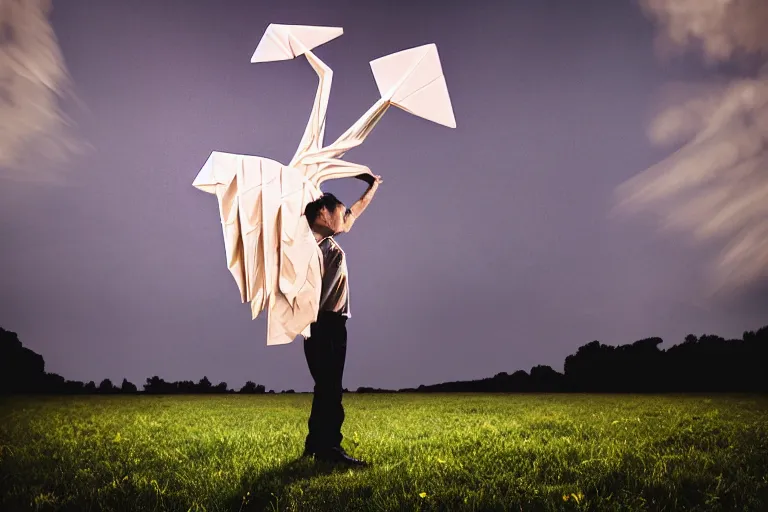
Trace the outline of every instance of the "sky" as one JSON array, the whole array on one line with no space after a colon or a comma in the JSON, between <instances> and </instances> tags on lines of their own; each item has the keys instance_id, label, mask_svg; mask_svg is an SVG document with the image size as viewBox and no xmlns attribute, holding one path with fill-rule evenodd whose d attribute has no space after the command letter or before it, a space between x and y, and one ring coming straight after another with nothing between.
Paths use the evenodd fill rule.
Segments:
<instances>
[{"instance_id":1,"label":"sky","mask_svg":"<svg viewBox=\"0 0 768 512\"><path fill-rule=\"evenodd\" d=\"M391 107L363 145L344 156L385 178L375 198L350 232L337 237L348 257L352 305L344 385L395 388L487 377L543 364L562 372L565 357L592 340L614 345L660 335L666 349L690 334L714 333L734 338L768 323L768 287L755 287L736 297L713 299L704 292L704 275L715 248L691 243L681 235L661 236L651 218L618 216L613 206L615 189L671 152L652 144L647 133L665 84L704 76L708 71L696 58L659 59L654 46L656 27L635 2L542 0L458 2L247 1L103 0L97 3L55 2L50 18L71 80L72 95L61 103L86 151L61 164L62 184L7 179L0 188L0 326L18 333L23 344L44 356L47 370L75 380L128 379L139 386L155 374L169 381L209 379L239 389L248 379L272 389L312 390L300 337L289 345L266 347L266 320L252 319L228 270L215 197L192 188L192 181L212 150L263 156L287 163L299 144L314 97L317 77L304 59L250 65L250 57L269 23L340 26L346 33L314 51L334 72L325 141L335 139L378 99L368 62L392 52L436 42L458 125L452 130ZM350 205L363 193L364 182L342 179L322 186Z\"/></svg>"}]
</instances>

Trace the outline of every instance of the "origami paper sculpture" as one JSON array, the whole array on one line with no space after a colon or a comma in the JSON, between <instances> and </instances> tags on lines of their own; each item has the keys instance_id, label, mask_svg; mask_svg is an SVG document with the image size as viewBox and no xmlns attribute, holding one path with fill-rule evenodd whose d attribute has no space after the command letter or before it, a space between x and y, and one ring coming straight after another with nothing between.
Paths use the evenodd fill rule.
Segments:
<instances>
[{"instance_id":1,"label":"origami paper sculpture","mask_svg":"<svg viewBox=\"0 0 768 512\"><path fill-rule=\"evenodd\" d=\"M322 196L320 186L325 180L355 177L371 182L374 176L367 166L340 160L345 153L363 142L391 104L415 115L452 128L456 125L436 46L432 44L412 48L377 59L370 63L381 97L368 111L332 144L323 146L326 116L333 71L312 53L312 49L343 34L343 28L270 24L251 58L252 63L291 59L304 55L317 74L319 81L313 108L299 147L288 166L264 157L213 152L193 182L194 187L217 196L223 232L228 267L238 286L242 302L251 301L252 320L267 309L267 345L289 344L299 334L309 337L309 325L317 319L322 275L321 254L304 213L306 205Z\"/></svg>"}]
</instances>

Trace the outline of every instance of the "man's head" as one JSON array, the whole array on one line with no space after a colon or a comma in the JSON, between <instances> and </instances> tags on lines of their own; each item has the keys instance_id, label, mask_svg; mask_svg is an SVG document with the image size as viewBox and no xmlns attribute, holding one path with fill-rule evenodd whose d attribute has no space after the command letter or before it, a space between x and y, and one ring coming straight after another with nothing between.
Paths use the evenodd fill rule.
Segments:
<instances>
[{"instance_id":1,"label":"man's head","mask_svg":"<svg viewBox=\"0 0 768 512\"><path fill-rule=\"evenodd\" d=\"M344 224L344 219L346 208L344 204L332 194L326 193L318 199L308 204L305 210L306 217L312 230L323 235L328 236L341 232Z\"/></svg>"}]
</instances>

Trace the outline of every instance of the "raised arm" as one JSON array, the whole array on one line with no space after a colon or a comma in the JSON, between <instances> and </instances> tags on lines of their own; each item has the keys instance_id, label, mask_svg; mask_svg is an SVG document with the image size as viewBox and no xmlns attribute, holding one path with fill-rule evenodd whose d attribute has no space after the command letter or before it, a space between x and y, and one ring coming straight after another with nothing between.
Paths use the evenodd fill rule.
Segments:
<instances>
[{"instance_id":1,"label":"raised arm","mask_svg":"<svg viewBox=\"0 0 768 512\"><path fill-rule=\"evenodd\" d=\"M368 206L372 200L379 186L383 181L379 175L372 175L373 181L358 201L357 201L345 212L344 223L341 232L348 232L356 220Z\"/></svg>"}]
</instances>

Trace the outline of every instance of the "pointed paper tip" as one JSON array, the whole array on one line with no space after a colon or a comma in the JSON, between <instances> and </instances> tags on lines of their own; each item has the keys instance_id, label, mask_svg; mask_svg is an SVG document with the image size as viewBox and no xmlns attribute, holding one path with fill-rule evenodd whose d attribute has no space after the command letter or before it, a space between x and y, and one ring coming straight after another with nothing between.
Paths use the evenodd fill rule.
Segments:
<instances>
[{"instance_id":1,"label":"pointed paper tip","mask_svg":"<svg viewBox=\"0 0 768 512\"><path fill-rule=\"evenodd\" d=\"M390 100L391 104L417 116L450 128L456 128L456 123L436 44L432 43L400 51L371 61L370 65L381 96Z\"/></svg>"},{"instance_id":2,"label":"pointed paper tip","mask_svg":"<svg viewBox=\"0 0 768 512\"><path fill-rule=\"evenodd\" d=\"M292 59L301 55L305 52L343 35L343 29L339 27L270 24L267 28L251 58L251 63L257 63ZM291 39L300 43L298 49L291 44Z\"/></svg>"},{"instance_id":3,"label":"pointed paper tip","mask_svg":"<svg viewBox=\"0 0 768 512\"><path fill-rule=\"evenodd\" d=\"M215 193L216 182L213 170L213 163L214 155L218 152L214 151L210 155L194 180L192 184L194 187L205 192L211 193Z\"/></svg>"}]
</instances>

